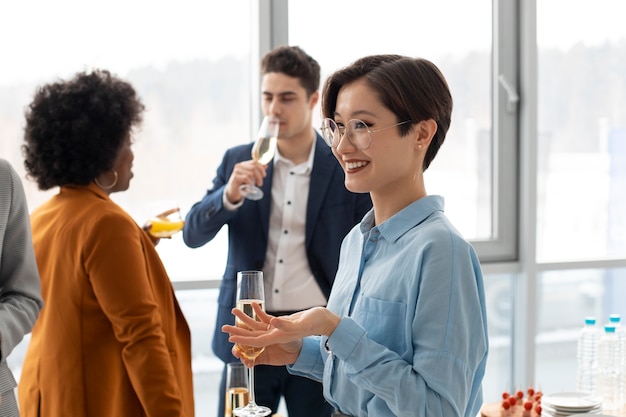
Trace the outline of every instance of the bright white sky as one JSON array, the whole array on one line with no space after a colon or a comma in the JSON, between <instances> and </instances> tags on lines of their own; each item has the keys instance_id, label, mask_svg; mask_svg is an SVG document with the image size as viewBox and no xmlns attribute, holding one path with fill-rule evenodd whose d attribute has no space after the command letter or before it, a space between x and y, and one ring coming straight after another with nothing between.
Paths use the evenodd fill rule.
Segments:
<instances>
[{"instance_id":1,"label":"bright white sky","mask_svg":"<svg viewBox=\"0 0 626 417\"><path fill-rule=\"evenodd\" d=\"M49 81L50 75L67 76L77 71L96 66L106 67L122 76L131 68L143 65L163 65L172 60L186 61L201 58L216 59L224 55L247 56L250 39L250 5L253 0L110 0L105 2L88 0L1 0L0 8L0 85L24 81ZM290 32L293 40L314 56L324 56L324 64L333 67L346 64L356 57L372 53L389 52L415 54L432 59L444 53L457 54L486 46L485 40L490 40L490 0L434 0L430 1L382 0L300 0L290 2ZM537 0L538 20L538 41L541 46L568 48L583 39L588 45L626 37L626 0ZM349 29L351 24L360 29L358 35Z\"/></svg>"}]
</instances>

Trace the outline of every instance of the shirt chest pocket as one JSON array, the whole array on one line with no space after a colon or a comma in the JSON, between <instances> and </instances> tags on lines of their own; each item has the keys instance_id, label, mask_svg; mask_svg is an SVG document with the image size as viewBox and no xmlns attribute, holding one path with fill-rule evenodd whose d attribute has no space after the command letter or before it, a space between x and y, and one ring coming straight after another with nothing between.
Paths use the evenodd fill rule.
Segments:
<instances>
[{"instance_id":1,"label":"shirt chest pocket","mask_svg":"<svg viewBox=\"0 0 626 417\"><path fill-rule=\"evenodd\" d=\"M363 296L356 307L353 316L354 320L362 326L367 332L370 339L380 344L401 355L406 349L406 312L407 308L404 303L381 300L369 297Z\"/></svg>"}]
</instances>

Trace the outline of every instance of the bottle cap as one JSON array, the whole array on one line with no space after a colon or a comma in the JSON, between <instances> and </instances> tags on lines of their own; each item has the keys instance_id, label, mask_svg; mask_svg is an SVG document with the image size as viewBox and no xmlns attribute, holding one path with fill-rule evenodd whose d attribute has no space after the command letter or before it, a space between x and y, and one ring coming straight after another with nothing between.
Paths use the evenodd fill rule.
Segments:
<instances>
[{"instance_id":1,"label":"bottle cap","mask_svg":"<svg viewBox=\"0 0 626 417\"><path fill-rule=\"evenodd\" d=\"M614 333L615 331L615 326L607 324L604 328L606 333Z\"/></svg>"},{"instance_id":2,"label":"bottle cap","mask_svg":"<svg viewBox=\"0 0 626 417\"><path fill-rule=\"evenodd\" d=\"M596 323L596 319L593 317L586 317L585 320L585 324L590 325L595 325Z\"/></svg>"},{"instance_id":3,"label":"bottle cap","mask_svg":"<svg viewBox=\"0 0 626 417\"><path fill-rule=\"evenodd\" d=\"M620 323L620 320L621 318L619 314L611 314L609 317L609 322L612 323Z\"/></svg>"}]
</instances>

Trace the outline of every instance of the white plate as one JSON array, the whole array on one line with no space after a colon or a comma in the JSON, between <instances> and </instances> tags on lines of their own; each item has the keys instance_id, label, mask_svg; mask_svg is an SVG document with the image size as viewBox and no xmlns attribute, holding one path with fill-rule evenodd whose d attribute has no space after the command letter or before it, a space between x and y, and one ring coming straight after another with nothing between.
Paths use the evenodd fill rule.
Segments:
<instances>
[{"instance_id":1,"label":"white plate","mask_svg":"<svg viewBox=\"0 0 626 417\"><path fill-rule=\"evenodd\" d=\"M574 416L579 417L618 417L614 415L601 414L585 413L583 414L577 414Z\"/></svg>"},{"instance_id":2,"label":"white plate","mask_svg":"<svg viewBox=\"0 0 626 417\"><path fill-rule=\"evenodd\" d=\"M562 409L555 409L543 403L543 414L545 414L554 417L583 416L581 415L593 415L597 416L600 414L593 414L595 413L599 413L602 411L601 407L596 407L592 409L589 409L581 411Z\"/></svg>"},{"instance_id":3,"label":"white plate","mask_svg":"<svg viewBox=\"0 0 626 417\"><path fill-rule=\"evenodd\" d=\"M542 403L548 405L554 409L562 411L564 410L571 411L589 411L602 405L602 400L587 393L573 392L562 392L542 396Z\"/></svg>"}]
</instances>

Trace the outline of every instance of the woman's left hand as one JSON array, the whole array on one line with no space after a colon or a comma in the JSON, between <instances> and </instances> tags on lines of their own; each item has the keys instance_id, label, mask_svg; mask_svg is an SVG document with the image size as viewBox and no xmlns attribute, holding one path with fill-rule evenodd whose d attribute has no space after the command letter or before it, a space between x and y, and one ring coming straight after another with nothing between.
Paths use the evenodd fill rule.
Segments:
<instances>
[{"instance_id":1,"label":"woman's left hand","mask_svg":"<svg viewBox=\"0 0 626 417\"><path fill-rule=\"evenodd\" d=\"M262 310L259 305L253 303L253 307L259 321L254 320L239 309L233 309L233 314L248 327L247 329L229 325L222 326L222 331L230 334L229 341L243 345L268 348L269 346L280 345L281 351L293 353L296 349L299 354L302 338L313 335L331 335L341 319L324 307L316 307L298 312L288 316L273 317L269 315ZM262 359L266 364L279 364L274 362L278 358L264 359L259 357L256 362L260 364ZM264 361L273 361L271 363Z\"/></svg>"}]
</instances>

